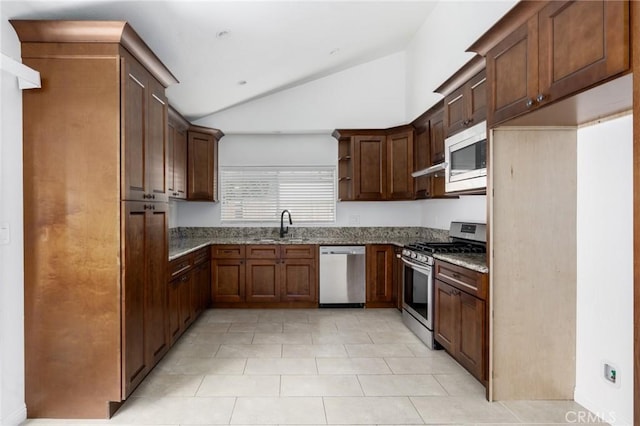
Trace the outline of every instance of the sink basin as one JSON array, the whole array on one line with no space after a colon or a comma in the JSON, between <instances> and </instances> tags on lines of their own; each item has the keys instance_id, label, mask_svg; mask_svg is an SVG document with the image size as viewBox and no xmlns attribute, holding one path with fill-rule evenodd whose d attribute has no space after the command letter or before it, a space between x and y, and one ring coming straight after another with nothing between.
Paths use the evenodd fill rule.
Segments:
<instances>
[{"instance_id":1,"label":"sink basin","mask_svg":"<svg viewBox=\"0 0 640 426\"><path fill-rule=\"evenodd\" d=\"M255 238L252 240L256 242L267 243L273 243L277 241L275 239L267 238Z\"/></svg>"}]
</instances>

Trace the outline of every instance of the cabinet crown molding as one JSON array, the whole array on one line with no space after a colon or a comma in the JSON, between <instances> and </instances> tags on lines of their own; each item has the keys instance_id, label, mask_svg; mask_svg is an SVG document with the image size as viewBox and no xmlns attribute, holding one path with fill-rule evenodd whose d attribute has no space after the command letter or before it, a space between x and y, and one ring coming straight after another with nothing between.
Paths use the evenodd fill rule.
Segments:
<instances>
[{"instance_id":1,"label":"cabinet crown molding","mask_svg":"<svg viewBox=\"0 0 640 426\"><path fill-rule=\"evenodd\" d=\"M224 135L224 134L221 130L213 128L206 127L194 125L190 125L188 129L189 132L195 132L207 134L212 135L216 140L220 140Z\"/></svg>"},{"instance_id":2,"label":"cabinet crown molding","mask_svg":"<svg viewBox=\"0 0 640 426\"><path fill-rule=\"evenodd\" d=\"M117 43L121 45L146 67L153 76L165 87L179 82L177 79L126 21L88 21L46 20L9 20L14 28L21 43Z\"/></svg>"},{"instance_id":3,"label":"cabinet crown molding","mask_svg":"<svg viewBox=\"0 0 640 426\"><path fill-rule=\"evenodd\" d=\"M480 72L485 68L485 58L480 55L476 55L464 65L433 92L446 96L466 83L470 79Z\"/></svg>"},{"instance_id":4,"label":"cabinet crown molding","mask_svg":"<svg viewBox=\"0 0 640 426\"><path fill-rule=\"evenodd\" d=\"M175 125L178 130L186 131L190 128L190 123L176 110L169 104L168 111L168 115L169 121Z\"/></svg>"}]
</instances>

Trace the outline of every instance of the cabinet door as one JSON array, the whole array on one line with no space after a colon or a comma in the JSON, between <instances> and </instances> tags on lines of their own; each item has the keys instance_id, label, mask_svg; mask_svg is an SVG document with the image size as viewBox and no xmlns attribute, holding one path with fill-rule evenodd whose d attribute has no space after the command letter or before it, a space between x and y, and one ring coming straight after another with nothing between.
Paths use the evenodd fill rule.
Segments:
<instances>
[{"instance_id":1,"label":"cabinet door","mask_svg":"<svg viewBox=\"0 0 640 426\"><path fill-rule=\"evenodd\" d=\"M168 140L168 155L167 159L168 165L168 191L170 197L178 199L186 199L186 184L187 178L186 174L187 168L187 145L186 132L178 129L169 121Z\"/></svg>"},{"instance_id":2,"label":"cabinet door","mask_svg":"<svg viewBox=\"0 0 640 426\"><path fill-rule=\"evenodd\" d=\"M472 374L477 378L482 381L486 379L485 370L485 357L486 349L483 343L486 341L485 330L485 302L464 292L459 292L459 329L457 355L458 361Z\"/></svg>"},{"instance_id":3,"label":"cabinet door","mask_svg":"<svg viewBox=\"0 0 640 426\"><path fill-rule=\"evenodd\" d=\"M179 292L182 276L169 282L168 287L168 314L169 338L172 345L179 337L182 331L181 326L182 323L180 319L180 305Z\"/></svg>"},{"instance_id":4,"label":"cabinet door","mask_svg":"<svg viewBox=\"0 0 640 426\"><path fill-rule=\"evenodd\" d=\"M147 175L147 187L145 193L154 201L168 201L167 178L167 156L168 106L166 98L164 94L164 87L149 75L148 109L146 133L145 168Z\"/></svg>"},{"instance_id":5,"label":"cabinet door","mask_svg":"<svg viewBox=\"0 0 640 426\"><path fill-rule=\"evenodd\" d=\"M146 108L149 90L147 82L147 74L142 67L133 60L123 60L122 75L123 96L122 109L123 125L122 132L123 136L122 147L123 154L122 163L122 200L144 200L146 195L145 152Z\"/></svg>"},{"instance_id":6,"label":"cabinet door","mask_svg":"<svg viewBox=\"0 0 640 426\"><path fill-rule=\"evenodd\" d=\"M451 354L455 356L457 338L459 322L458 319L458 310L459 300L457 294L458 290L438 280L435 280L434 322L434 328L435 340L439 343Z\"/></svg>"},{"instance_id":7,"label":"cabinet door","mask_svg":"<svg viewBox=\"0 0 640 426\"><path fill-rule=\"evenodd\" d=\"M122 337L123 364L122 369L123 396L127 397L143 379L149 369L145 355L145 219L146 213L141 203L128 202L123 204L124 228L124 274L122 294L122 310L123 314Z\"/></svg>"},{"instance_id":8,"label":"cabinet door","mask_svg":"<svg viewBox=\"0 0 640 426\"><path fill-rule=\"evenodd\" d=\"M216 141L212 135L189 131L188 136L188 200L215 201L214 170Z\"/></svg>"},{"instance_id":9,"label":"cabinet door","mask_svg":"<svg viewBox=\"0 0 640 426\"><path fill-rule=\"evenodd\" d=\"M366 245L367 267L366 283L367 291L366 307L394 307L393 294L393 284L394 246L388 245Z\"/></svg>"},{"instance_id":10,"label":"cabinet door","mask_svg":"<svg viewBox=\"0 0 640 426\"><path fill-rule=\"evenodd\" d=\"M467 121L467 128L481 122L487 118L487 95L486 91L487 85L486 70L483 70L475 76L471 78L465 86L467 91L466 97Z\"/></svg>"},{"instance_id":11,"label":"cabinet door","mask_svg":"<svg viewBox=\"0 0 640 426\"><path fill-rule=\"evenodd\" d=\"M551 2L539 12L539 93L541 103L551 102L584 89L629 69L629 3L625 1L601 1L563 1Z\"/></svg>"},{"instance_id":12,"label":"cabinet door","mask_svg":"<svg viewBox=\"0 0 640 426\"><path fill-rule=\"evenodd\" d=\"M166 274L168 253L168 203L148 203L142 208L146 208L145 232L144 237L146 248L146 254L145 258L146 268L145 293L145 336L147 365L154 366L168 349L167 312L168 307L167 294L167 278Z\"/></svg>"},{"instance_id":13,"label":"cabinet door","mask_svg":"<svg viewBox=\"0 0 640 426\"><path fill-rule=\"evenodd\" d=\"M224 303L232 302L236 303L245 301L245 263L244 259L230 258L220 258L218 259L213 259L211 265L211 297L213 303L219 302Z\"/></svg>"},{"instance_id":14,"label":"cabinet door","mask_svg":"<svg viewBox=\"0 0 640 426\"><path fill-rule=\"evenodd\" d=\"M431 166L430 153L430 128L427 122L426 126L416 131L414 155L414 170L416 171L424 169ZM429 176L422 176L414 178L415 198L423 199L424 198L429 198L431 194L431 181Z\"/></svg>"},{"instance_id":15,"label":"cabinet door","mask_svg":"<svg viewBox=\"0 0 640 426\"><path fill-rule=\"evenodd\" d=\"M354 150L354 195L356 200L384 200L387 196L387 188L386 184L387 174L387 161L386 136L353 136Z\"/></svg>"},{"instance_id":16,"label":"cabinet door","mask_svg":"<svg viewBox=\"0 0 640 426\"><path fill-rule=\"evenodd\" d=\"M488 126L507 120L523 113L534 106L534 99L538 92L538 19L536 15L490 50L486 56L486 68L489 91L488 96Z\"/></svg>"},{"instance_id":17,"label":"cabinet door","mask_svg":"<svg viewBox=\"0 0 640 426\"><path fill-rule=\"evenodd\" d=\"M179 294L179 315L181 331L184 331L190 324L194 318L195 311L193 303L193 289L194 285L193 274L191 273L184 274L181 279L178 292Z\"/></svg>"},{"instance_id":18,"label":"cabinet door","mask_svg":"<svg viewBox=\"0 0 640 426\"><path fill-rule=\"evenodd\" d=\"M317 293L317 271L315 259L297 259L284 259L280 265L281 275L281 284L280 301L299 301L318 302Z\"/></svg>"},{"instance_id":19,"label":"cabinet door","mask_svg":"<svg viewBox=\"0 0 640 426\"><path fill-rule=\"evenodd\" d=\"M411 174L413 171L413 129L395 134L387 136L387 168L388 198L394 200L410 200L414 198L414 183Z\"/></svg>"},{"instance_id":20,"label":"cabinet door","mask_svg":"<svg viewBox=\"0 0 640 426\"><path fill-rule=\"evenodd\" d=\"M211 263L208 261L195 267L192 273L194 282L193 304L196 316L203 310L208 308L209 304L209 294L211 274Z\"/></svg>"},{"instance_id":21,"label":"cabinet door","mask_svg":"<svg viewBox=\"0 0 640 426\"><path fill-rule=\"evenodd\" d=\"M282 261L278 259L274 260L268 259L248 259L246 262L246 280L245 284L246 298L246 302L278 302L280 299L280 275L279 266Z\"/></svg>"},{"instance_id":22,"label":"cabinet door","mask_svg":"<svg viewBox=\"0 0 640 426\"><path fill-rule=\"evenodd\" d=\"M444 104L444 122L445 132L447 136L454 134L462 130L466 127L466 122L468 115L465 105L467 101L466 97L467 93L467 86L465 85L457 89L447 96L445 97Z\"/></svg>"},{"instance_id":23,"label":"cabinet door","mask_svg":"<svg viewBox=\"0 0 640 426\"><path fill-rule=\"evenodd\" d=\"M445 158L444 151L445 130L444 121L444 109L433 114L430 120L430 150L431 164L433 165L438 164L443 162Z\"/></svg>"}]
</instances>

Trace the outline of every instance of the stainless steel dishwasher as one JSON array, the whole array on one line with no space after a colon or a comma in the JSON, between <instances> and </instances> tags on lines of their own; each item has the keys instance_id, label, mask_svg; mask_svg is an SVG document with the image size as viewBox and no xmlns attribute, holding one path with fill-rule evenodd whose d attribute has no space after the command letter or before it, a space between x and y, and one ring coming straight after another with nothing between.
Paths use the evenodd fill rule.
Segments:
<instances>
[{"instance_id":1,"label":"stainless steel dishwasher","mask_svg":"<svg viewBox=\"0 0 640 426\"><path fill-rule=\"evenodd\" d=\"M363 307L365 302L365 246L320 246L320 280L319 293L320 307Z\"/></svg>"}]
</instances>

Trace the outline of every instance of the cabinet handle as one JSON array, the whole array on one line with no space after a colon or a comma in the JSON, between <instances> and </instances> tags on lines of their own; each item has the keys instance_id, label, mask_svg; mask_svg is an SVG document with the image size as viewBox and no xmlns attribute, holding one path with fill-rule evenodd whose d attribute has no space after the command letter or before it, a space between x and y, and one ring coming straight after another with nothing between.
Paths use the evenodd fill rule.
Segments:
<instances>
[{"instance_id":1,"label":"cabinet handle","mask_svg":"<svg viewBox=\"0 0 640 426\"><path fill-rule=\"evenodd\" d=\"M155 210L155 206L153 205L146 205L145 203L144 208L144 210Z\"/></svg>"},{"instance_id":2,"label":"cabinet handle","mask_svg":"<svg viewBox=\"0 0 640 426\"><path fill-rule=\"evenodd\" d=\"M538 94L538 97L537 95L536 100L538 103L542 102L545 98L544 94L540 93L542 94Z\"/></svg>"},{"instance_id":3,"label":"cabinet handle","mask_svg":"<svg viewBox=\"0 0 640 426\"><path fill-rule=\"evenodd\" d=\"M186 274L184 275L180 278L180 282L186 282L188 280L189 276L190 275Z\"/></svg>"},{"instance_id":4,"label":"cabinet handle","mask_svg":"<svg viewBox=\"0 0 640 426\"><path fill-rule=\"evenodd\" d=\"M525 104L527 108L531 108L532 107L534 102L533 99L528 99Z\"/></svg>"},{"instance_id":5,"label":"cabinet handle","mask_svg":"<svg viewBox=\"0 0 640 426\"><path fill-rule=\"evenodd\" d=\"M452 276L457 279L461 278L459 277L461 276L457 273L452 273Z\"/></svg>"}]
</instances>

